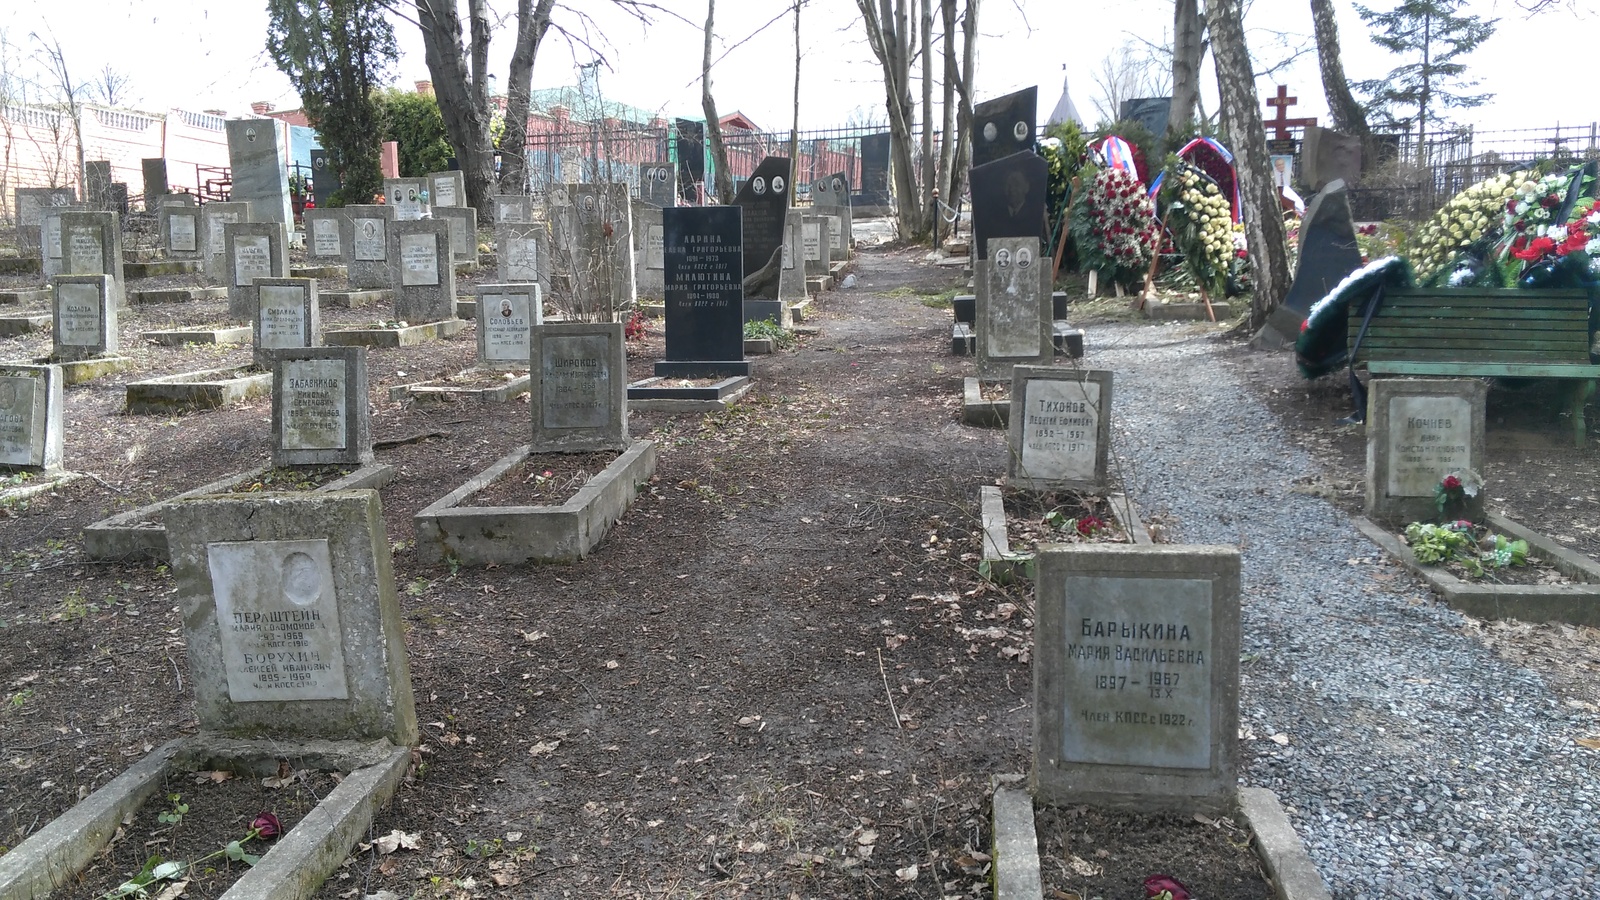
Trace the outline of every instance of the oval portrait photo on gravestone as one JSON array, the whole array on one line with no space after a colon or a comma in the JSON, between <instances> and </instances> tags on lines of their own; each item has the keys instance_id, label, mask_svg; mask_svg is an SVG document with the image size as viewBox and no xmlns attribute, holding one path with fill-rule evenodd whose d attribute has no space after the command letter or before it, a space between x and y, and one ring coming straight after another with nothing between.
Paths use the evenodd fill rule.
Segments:
<instances>
[{"instance_id":1,"label":"oval portrait photo on gravestone","mask_svg":"<svg viewBox=\"0 0 1600 900\"><path fill-rule=\"evenodd\" d=\"M1015 123L1013 131L1014 138L1019 142L1027 140L1029 131L1028 124L1022 120Z\"/></svg>"},{"instance_id":2,"label":"oval portrait photo on gravestone","mask_svg":"<svg viewBox=\"0 0 1600 900\"><path fill-rule=\"evenodd\" d=\"M771 187L774 193L782 193L785 187L784 179L780 176L773 176L771 183Z\"/></svg>"},{"instance_id":3,"label":"oval portrait photo on gravestone","mask_svg":"<svg viewBox=\"0 0 1600 900\"><path fill-rule=\"evenodd\" d=\"M1010 267L1011 263L1011 251L1007 249L998 249L994 255L994 265L999 269L1006 269Z\"/></svg>"},{"instance_id":4,"label":"oval portrait photo on gravestone","mask_svg":"<svg viewBox=\"0 0 1600 900\"><path fill-rule=\"evenodd\" d=\"M317 564L307 553L295 551L289 554L284 559L282 565L282 586L285 597L293 603L300 606L310 605L320 597L322 588L321 580Z\"/></svg>"},{"instance_id":5,"label":"oval portrait photo on gravestone","mask_svg":"<svg viewBox=\"0 0 1600 900\"><path fill-rule=\"evenodd\" d=\"M982 131L982 135L985 141L992 142L996 140L998 136L998 130L996 126L993 122L985 123Z\"/></svg>"},{"instance_id":6,"label":"oval portrait photo on gravestone","mask_svg":"<svg viewBox=\"0 0 1600 900\"><path fill-rule=\"evenodd\" d=\"M758 176L751 181L751 188L754 193L758 195L762 195L766 193L767 186L765 178Z\"/></svg>"}]
</instances>

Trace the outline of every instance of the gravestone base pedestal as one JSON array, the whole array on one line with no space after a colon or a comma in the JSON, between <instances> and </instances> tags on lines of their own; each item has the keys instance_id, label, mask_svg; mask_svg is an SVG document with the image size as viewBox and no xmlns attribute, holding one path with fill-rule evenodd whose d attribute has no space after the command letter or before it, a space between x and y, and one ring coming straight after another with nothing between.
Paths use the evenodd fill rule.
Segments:
<instances>
[{"instance_id":1,"label":"gravestone base pedestal","mask_svg":"<svg viewBox=\"0 0 1600 900\"><path fill-rule=\"evenodd\" d=\"M392 289L369 289L359 290L319 292L319 302L326 307L349 308L392 304L394 298Z\"/></svg>"},{"instance_id":2,"label":"gravestone base pedestal","mask_svg":"<svg viewBox=\"0 0 1600 900\"><path fill-rule=\"evenodd\" d=\"M61 368L63 386L70 386L88 382L100 377L129 369L135 365L135 361L131 358L118 355L76 360L59 360L44 358L35 360L36 365L56 365Z\"/></svg>"},{"instance_id":3,"label":"gravestone base pedestal","mask_svg":"<svg viewBox=\"0 0 1600 900\"><path fill-rule=\"evenodd\" d=\"M128 295L130 305L161 304L226 299L228 289L219 287L205 288L150 289L129 291Z\"/></svg>"},{"instance_id":4,"label":"gravestone base pedestal","mask_svg":"<svg viewBox=\"0 0 1600 900\"><path fill-rule=\"evenodd\" d=\"M417 514L414 520L417 556L423 564L441 564L448 558L467 565L576 562L587 556L631 504L655 470L657 451L654 441L636 441L611 464L590 479L565 504L544 506L470 506L471 496L501 478L530 455L530 444L519 448L459 488Z\"/></svg>"},{"instance_id":5,"label":"gravestone base pedestal","mask_svg":"<svg viewBox=\"0 0 1600 900\"><path fill-rule=\"evenodd\" d=\"M992 399L983 397L983 384L977 377L966 377L963 382L962 413L961 420L963 424L976 427L1003 428L1008 427L1009 421L1010 401L1009 390L1002 396Z\"/></svg>"},{"instance_id":6,"label":"gravestone base pedestal","mask_svg":"<svg viewBox=\"0 0 1600 900\"><path fill-rule=\"evenodd\" d=\"M654 363L654 372L657 377L666 378L705 378L743 376L747 377L751 374L750 363L745 360L710 361L706 360L680 361L661 360Z\"/></svg>"},{"instance_id":7,"label":"gravestone base pedestal","mask_svg":"<svg viewBox=\"0 0 1600 900\"><path fill-rule=\"evenodd\" d=\"M226 326L213 328L170 329L142 332L140 336L141 340L164 346L182 346L186 344L222 344L249 343L252 339L253 329L248 326Z\"/></svg>"},{"instance_id":8,"label":"gravestone base pedestal","mask_svg":"<svg viewBox=\"0 0 1600 900\"><path fill-rule=\"evenodd\" d=\"M39 315L0 316L0 338L13 337L40 332L51 326L53 317L49 314Z\"/></svg>"},{"instance_id":9,"label":"gravestone base pedestal","mask_svg":"<svg viewBox=\"0 0 1600 900\"><path fill-rule=\"evenodd\" d=\"M631 383L627 388L627 400L630 411L648 411L678 413L700 413L721 411L742 398L754 385L747 376L732 376L706 386L689 386L672 383L660 376Z\"/></svg>"},{"instance_id":10,"label":"gravestone base pedestal","mask_svg":"<svg viewBox=\"0 0 1600 900\"><path fill-rule=\"evenodd\" d=\"M336 330L325 332L324 343L328 346L359 346L390 349L421 344L432 341L452 338L466 328L467 323L460 319L449 319L441 321L401 327L386 327Z\"/></svg>"},{"instance_id":11,"label":"gravestone base pedestal","mask_svg":"<svg viewBox=\"0 0 1600 900\"><path fill-rule=\"evenodd\" d=\"M491 376L496 377L498 383L485 386L474 386L435 382L422 382L396 386L389 390L390 400L399 401L409 398L419 402L453 402L474 401L486 403L505 403L530 390L531 377L527 374L502 373L508 377L481 369L459 372L457 378L464 380L476 380Z\"/></svg>"},{"instance_id":12,"label":"gravestone base pedestal","mask_svg":"<svg viewBox=\"0 0 1600 900\"><path fill-rule=\"evenodd\" d=\"M214 409L269 395L273 376L249 366L196 371L126 384L126 412L133 414L168 414L181 411Z\"/></svg>"}]
</instances>

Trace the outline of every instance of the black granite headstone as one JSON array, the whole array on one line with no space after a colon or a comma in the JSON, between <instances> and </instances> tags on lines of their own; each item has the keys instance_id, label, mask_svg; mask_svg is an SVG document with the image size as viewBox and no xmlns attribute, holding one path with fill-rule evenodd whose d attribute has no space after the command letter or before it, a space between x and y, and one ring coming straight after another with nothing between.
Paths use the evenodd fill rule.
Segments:
<instances>
[{"instance_id":1,"label":"black granite headstone","mask_svg":"<svg viewBox=\"0 0 1600 900\"><path fill-rule=\"evenodd\" d=\"M326 206L329 199L342 186L337 172L333 166L331 157L326 150L312 149L310 154L312 173L312 192L318 206Z\"/></svg>"},{"instance_id":2,"label":"black granite headstone","mask_svg":"<svg viewBox=\"0 0 1600 900\"><path fill-rule=\"evenodd\" d=\"M976 104L973 109L972 164L974 168L1023 151L1031 151L1035 145L1037 110L1037 86Z\"/></svg>"},{"instance_id":3,"label":"black granite headstone","mask_svg":"<svg viewBox=\"0 0 1600 900\"><path fill-rule=\"evenodd\" d=\"M888 203L890 198L889 177L890 151L890 133L867 134L861 138L861 180L859 193L852 197L852 204L858 206L880 206Z\"/></svg>"},{"instance_id":4,"label":"black granite headstone","mask_svg":"<svg viewBox=\"0 0 1600 900\"><path fill-rule=\"evenodd\" d=\"M675 169L671 162L644 163L640 168L640 198L646 203L663 208L677 205Z\"/></svg>"},{"instance_id":5,"label":"black granite headstone","mask_svg":"<svg viewBox=\"0 0 1600 900\"><path fill-rule=\"evenodd\" d=\"M749 179L744 182L734 199L734 204L743 210L743 272L748 276L770 270L771 278L759 278L747 291L747 297L754 299L777 299L784 225L788 203L791 159L770 156L763 159Z\"/></svg>"},{"instance_id":6,"label":"black granite headstone","mask_svg":"<svg viewBox=\"0 0 1600 900\"><path fill-rule=\"evenodd\" d=\"M741 208L734 206L720 207L678 207L662 209L665 316L665 359L655 364L655 375L665 377L712 377L750 374L743 352L743 282Z\"/></svg>"},{"instance_id":7,"label":"black granite headstone","mask_svg":"<svg viewBox=\"0 0 1600 900\"><path fill-rule=\"evenodd\" d=\"M1049 167L1043 158L1030 151L1019 153L973 168L971 172L972 215L974 239L979 259L988 259L987 240L998 237L1040 237L1042 242L1047 242L1045 207Z\"/></svg>"},{"instance_id":8,"label":"black granite headstone","mask_svg":"<svg viewBox=\"0 0 1600 900\"><path fill-rule=\"evenodd\" d=\"M1256 339L1258 346L1281 346L1294 341L1311 306L1324 297L1346 277L1362 265L1361 252L1357 242L1344 181L1335 180L1313 197L1303 218L1300 233L1300 253L1293 281L1283 301L1272 312L1266 325Z\"/></svg>"},{"instance_id":9,"label":"black granite headstone","mask_svg":"<svg viewBox=\"0 0 1600 900\"><path fill-rule=\"evenodd\" d=\"M1123 100L1119 114L1119 120L1137 122L1158 140L1164 136L1168 127L1172 101L1172 97L1157 97L1155 98L1136 98Z\"/></svg>"},{"instance_id":10,"label":"black granite headstone","mask_svg":"<svg viewBox=\"0 0 1600 900\"><path fill-rule=\"evenodd\" d=\"M676 156L678 167L677 189L683 202L699 203L696 186L705 182L705 127L703 123L677 118L674 123Z\"/></svg>"},{"instance_id":11,"label":"black granite headstone","mask_svg":"<svg viewBox=\"0 0 1600 900\"><path fill-rule=\"evenodd\" d=\"M164 157L141 159L145 211L152 212L157 209L161 198L169 192L166 161Z\"/></svg>"}]
</instances>

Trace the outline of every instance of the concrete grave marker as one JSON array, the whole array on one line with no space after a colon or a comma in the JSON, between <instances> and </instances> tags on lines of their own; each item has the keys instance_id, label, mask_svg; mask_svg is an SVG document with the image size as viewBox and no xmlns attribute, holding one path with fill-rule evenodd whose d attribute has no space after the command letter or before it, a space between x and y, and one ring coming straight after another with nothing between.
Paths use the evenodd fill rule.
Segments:
<instances>
[{"instance_id":1,"label":"concrete grave marker","mask_svg":"<svg viewBox=\"0 0 1600 900\"><path fill-rule=\"evenodd\" d=\"M1113 372L1102 370L1063 369L1045 366L1018 366L1014 371L1008 430L1008 484L1036 491L1072 490L1090 492L1105 489L1109 451Z\"/></svg>"},{"instance_id":2,"label":"concrete grave marker","mask_svg":"<svg viewBox=\"0 0 1600 900\"><path fill-rule=\"evenodd\" d=\"M1438 515L1433 492L1443 477L1454 472L1482 472L1485 457L1485 383L1476 379L1404 379L1376 378L1370 382L1367 436L1366 514L1386 522L1433 521ZM1469 508L1482 509L1482 493Z\"/></svg>"},{"instance_id":3,"label":"concrete grave marker","mask_svg":"<svg viewBox=\"0 0 1600 900\"><path fill-rule=\"evenodd\" d=\"M838 261L848 259L853 249L853 222L849 176L841 172L818 180L811 186L812 212L816 215L837 217L838 221L833 224L830 240L831 256Z\"/></svg>"},{"instance_id":4,"label":"concrete grave marker","mask_svg":"<svg viewBox=\"0 0 1600 900\"><path fill-rule=\"evenodd\" d=\"M832 229L831 222L836 221L837 217L809 215L802 218L802 245L807 276L825 276L829 274L832 260Z\"/></svg>"},{"instance_id":5,"label":"concrete grave marker","mask_svg":"<svg viewBox=\"0 0 1600 900\"><path fill-rule=\"evenodd\" d=\"M640 169L640 198L646 203L659 208L663 208L677 205L677 191L676 168L672 162L657 162L643 165Z\"/></svg>"},{"instance_id":6,"label":"concrete grave marker","mask_svg":"<svg viewBox=\"0 0 1600 900\"><path fill-rule=\"evenodd\" d=\"M158 220L163 242L163 248L168 258L198 260L204 258L204 248L201 242L202 230L200 208L174 203L163 203L158 209Z\"/></svg>"},{"instance_id":7,"label":"concrete grave marker","mask_svg":"<svg viewBox=\"0 0 1600 900\"><path fill-rule=\"evenodd\" d=\"M631 200L626 183L567 185L569 229L563 235L564 247L570 255L574 304L577 309L605 319L613 318L618 310L630 308L638 301L633 258Z\"/></svg>"},{"instance_id":8,"label":"concrete grave marker","mask_svg":"<svg viewBox=\"0 0 1600 900\"><path fill-rule=\"evenodd\" d=\"M294 225L288 181L288 155L282 141L282 124L274 119L229 120L225 123L232 182L230 201L249 203L250 212L249 221L281 224L288 230Z\"/></svg>"},{"instance_id":9,"label":"concrete grave marker","mask_svg":"<svg viewBox=\"0 0 1600 900\"><path fill-rule=\"evenodd\" d=\"M85 204L93 211L111 211L114 207L112 168L109 160L88 160L83 163L83 176Z\"/></svg>"},{"instance_id":10,"label":"concrete grave marker","mask_svg":"<svg viewBox=\"0 0 1600 900\"><path fill-rule=\"evenodd\" d=\"M350 238L346 234L349 230L349 213L344 209L306 209L301 216L306 236L306 248L308 259L344 263L345 254L345 244Z\"/></svg>"},{"instance_id":11,"label":"concrete grave marker","mask_svg":"<svg viewBox=\"0 0 1600 900\"><path fill-rule=\"evenodd\" d=\"M499 227L497 233L498 280L502 282L535 282L548 290L548 255L549 243L545 226L538 224L507 224Z\"/></svg>"},{"instance_id":12,"label":"concrete grave marker","mask_svg":"<svg viewBox=\"0 0 1600 900\"><path fill-rule=\"evenodd\" d=\"M368 404L368 387L365 347L283 349L273 354L272 453L274 466L363 464L373 462Z\"/></svg>"},{"instance_id":13,"label":"concrete grave marker","mask_svg":"<svg viewBox=\"0 0 1600 900\"><path fill-rule=\"evenodd\" d=\"M427 197L427 180L419 178L384 179L384 192L387 205L395 211L396 221L410 221L420 219L430 215L430 208Z\"/></svg>"},{"instance_id":14,"label":"concrete grave marker","mask_svg":"<svg viewBox=\"0 0 1600 900\"><path fill-rule=\"evenodd\" d=\"M458 170L430 173L425 177L430 187L430 205L435 210L443 208L467 208L467 199L463 173Z\"/></svg>"},{"instance_id":15,"label":"concrete grave marker","mask_svg":"<svg viewBox=\"0 0 1600 900\"><path fill-rule=\"evenodd\" d=\"M214 202L200 206L203 247L205 262L205 274L211 281L228 284L231 270L225 230L227 225L251 221L250 204L242 202Z\"/></svg>"},{"instance_id":16,"label":"concrete grave marker","mask_svg":"<svg viewBox=\"0 0 1600 900\"><path fill-rule=\"evenodd\" d=\"M77 275L108 275L112 279L114 301L119 308L126 305L125 286L119 217L116 213L75 211L62 213L61 218L62 274Z\"/></svg>"},{"instance_id":17,"label":"concrete grave marker","mask_svg":"<svg viewBox=\"0 0 1600 900\"><path fill-rule=\"evenodd\" d=\"M141 160L145 209L148 213L157 210L163 197L169 192L167 166L165 158L145 158Z\"/></svg>"},{"instance_id":18,"label":"concrete grave marker","mask_svg":"<svg viewBox=\"0 0 1600 900\"><path fill-rule=\"evenodd\" d=\"M71 206L69 207L48 207L40 209L41 268L46 280L63 273L65 266L65 255L61 237L62 216L69 212L88 211L86 206Z\"/></svg>"},{"instance_id":19,"label":"concrete grave marker","mask_svg":"<svg viewBox=\"0 0 1600 900\"><path fill-rule=\"evenodd\" d=\"M390 226L388 253L393 265L398 266L398 275L395 279L395 317L410 324L417 324L455 319L455 272L451 257L449 221L434 219L416 220L396 220Z\"/></svg>"},{"instance_id":20,"label":"concrete grave marker","mask_svg":"<svg viewBox=\"0 0 1600 900\"><path fill-rule=\"evenodd\" d=\"M520 371L529 369L532 351L531 334L533 327L543 324L542 291L538 283L479 284L477 311L478 363L480 367L497 371L512 370Z\"/></svg>"},{"instance_id":21,"label":"concrete grave marker","mask_svg":"<svg viewBox=\"0 0 1600 900\"><path fill-rule=\"evenodd\" d=\"M254 283L257 278L283 278L287 276L286 234L283 226L275 222L242 222L224 224L230 319L237 322L246 323L255 321L258 302L258 291Z\"/></svg>"},{"instance_id":22,"label":"concrete grave marker","mask_svg":"<svg viewBox=\"0 0 1600 900\"><path fill-rule=\"evenodd\" d=\"M62 275L54 279L53 332L54 358L63 361L81 360L116 352L119 348L119 335L117 323L117 307L114 296L115 287L110 277L105 275Z\"/></svg>"},{"instance_id":23,"label":"concrete grave marker","mask_svg":"<svg viewBox=\"0 0 1600 900\"><path fill-rule=\"evenodd\" d=\"M1038 238L993 238L989 244L990 256L986 266L979 267L985 278L976 300L978 375L983 380L1010 381L1012 367L1018 365L1048 365L1053 358L1052 331L1052 303L1048 257L1041 257Z\"/></svg>"},{"instance_id":24,"label":"concrete grave marker","mask_svg":"<svg viewBox=\"0 0 1600 900\"><path fill-rule=\"evenodd\" d=\"M661 208L639 200L634 205L634 254L637 292L640 297L659 299L663 296L663 273L664 269L662 212Z\"/></svg>"},{"instance_id":25,"label":"concrete grave marker","mask_svg":"<svg viewBox=\"0 0 1600 900\"><path fill-rule=\"evenodd\" d=\"M177 502L164 513L172 570L176 578L199 723L203 730L244 738L355 740L387 739L403 747L417 741L417 725L389 547L376 490L302 494L212 495Z\"/></svg>"},{"instance_id":26,"label":"concrete grave marker","mask_svg":"<svg viewBox=\"0 0 1600 900\"><path fill-rule=\"evenodd\" d=\"M75 206L77 202L75 190L68 188L15 188L14 193L14 208L17 219L19 252L24 256L43 255L43 241L41 229L44 211L53 208L63 208ZM58 249L56 259L60 258ZM45 272L47 276L55 273Z\"/></svg>"},{"instance_id":27,"label":"concrete grave marker","mask_svg":"<svg viewBox=\"0 0 1600 900\"><path fill-rule=\"evenodd\" d=\"M1032 788L1039 801L1059 805L1083 803L1144 811L1156 809L1218 813L1232 809L1238 769L1239 597L1240 559L1237 548L1116 544L1043 544L1038 556Z\"/></svg>"},{"instance_id":28,"label":"concrete grave marker","mask_svg":"<svg viewBox=\"0 0 1600 900\"><path fill-rule=\"evenodd\" d=\"M778 296L782 261L781 250L784 238L791 172L791 162L788 158L769 156L762 160L750 178L741 187L733 202L743 211L743 265L745 278L754 282L746 285L745 298L776 300Z\"/></svg>"},{"instance_id":29,"label":"concrete grave marker","mask_svg":"<svg viewBox=\"0 0 1600 900\"><path fill-rule=\"evenodd\" d=\"M494 222L496 226L507 224L532 224L534 220L534 204L529 196L518 194L499 194L494 197Z\"/></svg>"},{"instance_id":30,"label":"concrete grave marker","mask_svg":"<svg viewBox=\"0 0 1600 900\"><path fill-rule=\"evenodd\" d=\"M532 452L569 452L624 449L627 445L626 408L626 369L622 323L564 323L535 326L532 331L532 359L530 391L533 409Z\"/></svg>"},{"instance_id":31,"label":"concrete grave marker","mask_svg":"<svg viewBox=\"0 0 1600 900\"><path fill-rule=\"evenodd\" d=\"M394 280L389 254L389 231L393 228L395 211L387 205L355 205L342 208L349 222L350 238L343 245L347 281L352 290L382 289L390 287Z\"/></svg>"},{"instance_id":32,"label":"concrete grave marker","mask_svg":"<svg viewBox=\"0 0 1600 900\"><path fill-rule=\"evenodd\" d=\"M452 259L456 263L467 263L476 268L478 264L477 213L476 208L465 206L435 207L433 211L434 218L445 220L450 224L450 243Z\"/></svg>"},{"instance_id":33,"label":"concrete grave marker","mask_svg":"<svg viewBox=\"0 0 1600 900\"><path fill-rule=\"evenodd\" d=\"M261 278L254 283L258 297L254 333L254 361L257 366L269 367L275 351L304 349L321 345L321 321L316 279L300 278Z\"/></svg>"},{"instance_id":34,"label":"concrete grave marker","mask_svg":"<svg viewBox=\"0 0 1600 900\"><path fill-rule=\"evenodd\" d=\"M0 364L0 468L33 471L49 471L59 469L63 461L63 381L60 366L49 366Z\"/></svg>"},{"instance_id":35,"label":"concrete grave marker","mask_svg":"<svg viewBox=\"0 0 1600 900\"><path fill-rule=\"evenodd\" d=\"M657 377L710 377L718 375L748 376L750 368L743 355L743 289L741 215L737 207L678 207L663 209L664 237L665 359L654 364Z\"/></svg>"}]
</instances>

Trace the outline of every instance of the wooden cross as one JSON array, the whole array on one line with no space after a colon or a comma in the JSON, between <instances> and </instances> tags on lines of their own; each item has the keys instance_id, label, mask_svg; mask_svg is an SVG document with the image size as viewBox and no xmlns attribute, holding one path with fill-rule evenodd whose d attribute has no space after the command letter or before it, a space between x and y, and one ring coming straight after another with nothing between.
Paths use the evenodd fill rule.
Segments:
<instances>
[{"instance_id":1,"label":"wooden cross","mask_svg":"<svg viewBox=\"0 0 1600 900\"><path fill-rule=\"evenodd\" d=\"M1287 117L1288 108L1296 104L1299 98L1288 96L1287 86L1279 85L1277 89L1277 96L1266 99L1265 104L1276 109L1276 117L1263 123L1267 129L1275 131L1274 138L1280 141L1288 140L1292 137L1289 132L1290 128L1316 125L1318 119L1314 117L1291 119Z\"/></svg>"}]
</instances>

